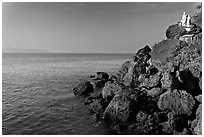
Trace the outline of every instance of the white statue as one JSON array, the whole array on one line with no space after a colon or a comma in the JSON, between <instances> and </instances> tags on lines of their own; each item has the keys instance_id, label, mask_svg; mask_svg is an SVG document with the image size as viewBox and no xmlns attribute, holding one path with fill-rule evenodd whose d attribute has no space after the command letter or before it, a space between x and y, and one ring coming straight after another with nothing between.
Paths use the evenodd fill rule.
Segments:
<instances>
[{"instance_id":1,"label":"white statue","mask_svg":"<svg viewBox=\"0 0 204 137\"><path fill-rule=\"evenodd\" d=\"M191 19L190 15L187 15L186 23L186 27L190 27L190 19Z\"/></svg>"},{"instance_id":2,"label":"white statue","mask_svg":"<svg viewBox=\"0 0 204 137\"><path fill-rule=\"evenodd\" d=\"M184 11L182 17L181 22L181 26L185 26L186 24L186 16L187 16Z\"/></svg>"}]
</instances>

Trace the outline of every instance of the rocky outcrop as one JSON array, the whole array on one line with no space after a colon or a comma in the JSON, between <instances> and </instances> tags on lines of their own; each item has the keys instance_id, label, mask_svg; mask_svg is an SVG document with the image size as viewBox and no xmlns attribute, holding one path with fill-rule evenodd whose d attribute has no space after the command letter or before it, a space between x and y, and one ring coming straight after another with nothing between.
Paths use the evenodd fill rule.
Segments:
<instances>
[{"instance_id":1,"label":"rocky outcrop","mask_svg":"<svg viewBox=\"0 0 204 137\"><path fill-rule=\"evenodd\" d=\"M180 36L187 34L186 29L185 31L185 27L181 26L178 25L180 24L175 24L170 26L169 26L167 30L166 31L166 37L169 39L179 39Z\"/></svg>"},{"instance_id":2,"label":"rocky outcrop","mask_svg":"<svg viewBox=\"0 0 204 137\"><path fill-rule=\"evenodd\" d=\"M93 80L92 84L87 81L81 83L73 89L75 95L86 96L85 104L98 120L109 122L111 128L119 134L170 134L179 135L202 134L202 86L202 30L200 26L193 24L190 32L186 32L185 28L182 27L177 24L169 27L166 32L167 39L160 41L151 48L147 45L143 48L139 49L137 53L130 60L125 62L117 72L111 75L105 72L97 72L96 75L91 77ZM182 39L185 34L192 34L190 41Z\"/></svg>"},{"instance_id":3,"label":"rocky outcrop","mask_svg":"<svg viewBox=\"0 0 204 137\"><path fill-rule=\"evenodd\" d=\"M77 95L82 96L86 96L92 92L93 92L93 88L92 84L88 81L85 81L80 83L75 87L73 88L74 94Z\"/></svg>"},{"instance_id":4,"label":"rocky outcrop","mask_svg":"<svg viewBox=\"0 0 204 137\"><path fill-rule=\"evenodd\" d=\"M168 91L161 95L158 101L158 107L163 111L173 112L173 113L178 114L189 115L189 117L192 113L193 109L195 105L195 101L192 95L183 90L173 90L169 89Z\"/></svg>"},{"instance_id":5,"label":"rocky outcrop","mask_svg":"<svg viewBox=\"0 0 204 137\"><path fill-rule=\"evenodd\" d=\"M133 106L133 102L129 97L122 95L115 95L113 99L111 101L107 107L104 112L104 119L112 120L113 121L117 121L128 122L128 120L130 120L133 109L134 111Z\"/></svg>"}]
</instances>

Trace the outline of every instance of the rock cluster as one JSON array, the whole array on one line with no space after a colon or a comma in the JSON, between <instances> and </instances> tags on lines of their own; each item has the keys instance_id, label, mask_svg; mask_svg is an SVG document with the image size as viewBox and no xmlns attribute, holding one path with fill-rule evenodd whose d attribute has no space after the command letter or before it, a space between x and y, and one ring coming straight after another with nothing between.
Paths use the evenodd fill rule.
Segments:
<instances>
[{"instance_id":1,"label":"rock cluster","mask_svg":"<svg viewBox=\"0 0 204 137\"><path fill-rule=\"evenodd\" d=\"M177 25L173 25L168 28L166 33L167 39L158 43L152 48L146 45L145 47L139 50L132 59L124 63L118 72L110 76L105 72L97 72L96 76L92 76L93 82L91 83L87 81L81 83L73 89L75 95L86 96L86 100L84 104L87 105L90 110L96 116L97 120L103 120L111 122L111 127L119 133L132 134L181 134L202 134L202 54L201 47L202 39L201 27L194 27L191 32L194 36L193 42L189 43L177 39L186 33L184 29Z\"/></svg>"}]
</instances>

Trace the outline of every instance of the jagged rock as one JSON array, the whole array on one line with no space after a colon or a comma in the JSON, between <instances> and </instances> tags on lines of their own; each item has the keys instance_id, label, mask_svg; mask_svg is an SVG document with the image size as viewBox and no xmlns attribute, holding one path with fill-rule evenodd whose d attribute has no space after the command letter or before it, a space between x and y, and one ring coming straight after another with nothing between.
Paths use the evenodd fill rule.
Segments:
<instances>
[{"instance_id":1,"label":"jagged rock","mask_svg":"<svg viewBox=\"0 0 204 137\"><path fill-rule=\"evenodd\" d=\"M90 103L88 107L90 111L92 111L94 113L100 113L104 111L104 108L102 104L102 100L98 99L95 100L91 103Z\"/></svg>"},{"instance_id":2,"label":"jagged rock","mask_svg":"<svg viewBox=\"0 0 204 137\"><path fill-rule=\"evenodd\" d=\"M141 62L146 63L151 57L152 56L148 53L151 52L151 48L147 45L143 48L139 49L135 56L134 61L135 62Z\"/></svg>"},{"instance_id":3,"label":"jagged rock","mask_svg":"<svg viewBox=\"0 0 204 137\"><path fill-rule=\"evenodd\" d=\"M102 91L102 95L103 99L107 100L111 100L117 91L118 92L119 92L123 90L121 85L119 83L108 81L105 85Z\"/></svg>"},{"instance_id":4,"label":"jagged rock","mask_svg":"<svg viewBox=\"0 0 204 137\"><path fill-rule=\"evenodd\" d=\"M192 71L186 70L182 71L180 73L180 78L182 81L182 89L186 90L187 91L193 95L194 96L201 94L201 90L199 86L199 79L193 76L194 75L190 72Z\"/></svg>"},{"instance_id":5,"label":"jagged rock","mask_svg":"<svg viewBox=\"0 0 204 137\"><path fill-rule=\"evenodd\" d=\"M191 30L186 34L198 34L202 32L202 28L201 27L196 25L197 24L191 23Z\"/></svg>"},{"instance_id":6,"label":"jagged rock","mask_svg":"<svg viewBox=\"0 0 204 137\"><path fill-rule=\"evenodd\" d=\"M106 81L104 80L97 80L94 82L95 88L96 89L104 87Z\"/></svg>"},{"instance_id":7,"label":"jagged rock","mask_svg":"<svg viewBox=\"0 0 204 137\"><path fill-rule=\"evenodd\" d=\"M195 99L200 103L202 103L202 94L201 94L197 96L195 96Z\"/></svg>"},{"instance_id":8,"label":"jagged rock","mask_svg":"<svg viewBox=\"0 0 204 137\"><path fill-rule=\"evenodd\" d=\"M129 126L128 130L129 130L131 134L142 135L155 135L161 133L161 129L159 124L158 121L158 114L156 113L152 113L154 114L151 114L147 116L146 115L145 113L144 116L145 114L144 118L143 120L143 116L139 118L141 118L141 122L140 120L134 123L129 125L128 128Z\"/></svg>"},{"instance_id":9,"label":"jagged rock","mask_svg":"<svg viewBox=\"0 0 204 137\"><path fill-rule=\"evenodd\" d=\"M161 85L162 83L162 88L167 89L171 88L173 84L173 78L166 70L163 74L162 72Z\"/></svg>"},{"instance_id":10,"label":"jagged rock","mask_svg":"<svg viewBox=\"0 0 204 137\"><path fill-rule=\"evenodd\" d=\"M109 75L105 72L97 72L97 78L101 80L107 81L109 79Z\"/></svg>"},{"instance_id":11,"label":"jagged rock","mask_svg":"<svg viewBox=\"0 0 204 137\"><path fill-rule=\"evenodd\" d=\"M167 30L166 31L166 37L169 39L179 39L180 36L187 34L186 29L185 31L185 27L181 26L178 25L180 24L175 24L170 26L169 26Z\"/></svg>"},{"instance_id":12,"label":"jagged rock","mask_svg":"<svg viewBox=\"0 0 204 137\"><path fill-rule=\"evenodd\" d=\"M158 88L152 88L151 90L147 90L147 96L154 97L154 98L158 98L163 91L161 90L163 89L156 87Z\"/></svg>"},{"instance_id":13,"label":"jagged rock","mask_svg":"<svg viewBox=\"0 0 204 137\"><path fill-rule=\"evenodd\" d=\"M196 119L192 121L192 126L191 126L193 130L193 133L197 135L202 135L202 104L200 104L196 112Z\"/></svg>"},{"instance_id":14,"label":"jagged rock","mask_svg":"<svg viewBox=\"0 0 204 137\"><path fill-rule=\"evenodd\" d=\"M184 128L182 132L174 131L174 133L172 134L177 135L192 135L190 130L186 128Z\"/></svg>"},{"instance_id":15,"label":"jagged rock","mask_svg":"<svg viewBox=\"0 0 204 137\"><path fill-rule=\"evenodd\" d=\"M129 97L121 95L115 95L114 97L109 104L105 110L104 115L104 119L112 120L113 121L117 121L128 122L129 118L130 120L131 114L132 114L134 109L133 108L133 102Z\"/></svg>"},{"instance_id":16,"label":"jagged rock","mask_svg":"<svg viewBox=\"0 0 204 137\"><path fill-rule=\"evenodd\" d=\"M169 89L169 90L165 92L165 93L161 95L157 104L160 110L165 111L174 112L176 114L185 114L190 116L192 113L193 109L195 105L195 101L194 98L190 94L183 90L178 90L174 89L174 90Z\"/></svg>"},{"instance_id":17,"label":"jagged rock","mask_svg":"<svg viewBox=\"0 0 204 137\"><path fill-rule=\"evenodd\" d=\"M168 121L161 123L163 130L165 133L172 134L183 132L184 129L188 127L188 120L186 115L178 115L171 112L169 113L168 114Z\"/></svg>"},{"instance_id":18,"label":"jagged rock","mask_svg":"<svg viewBox=\"0 0 204 137\"><path fill-rule=\"evenodd\" d=\"M132 67L134 64L134 62L130 61L126 61L119 70L116 74L116 76L118 81L122 81L124 76L125 76L131 66Z\"/></svg>"},{"instance_id":19,"label":"jagged rock","mask_svg":"<svg viewBox=\"0 0 204 137\"><path fill-rule=\"evenodd\" d=\"M127 86L137 87L139 84L139 83L138 79L139 75L144 74L146 71L145 63L144 65L143 63L137 64L137 62L134 66L130 67L128 71L124 77L123 78L123 84Z\"/></svg>"},{"instance_id":20,"label":"jagged rock","mask_svg":"<svg viewBox=\"0 0 204 137\"><path fill-rule=\"evenodd\" d=\"M73 89L75 95L86 96L92 92L94 91L92 90L94 90L92 85L89 81L85 81L81 83L80 83L75 87Z\"/></svg>"},{"instance_id":21,"label":"jagged rock","mask_svg":"<svg viewBox=\"0 0 204 137\"><path fill-rule=\"evenodd\" d=\"M148 79L147 77L140 85L140 87L146 87L150 88L155 87L159 84L161 78L160 73L158 73L154 75L150 75Z\"/></svg>"}]
</instances>

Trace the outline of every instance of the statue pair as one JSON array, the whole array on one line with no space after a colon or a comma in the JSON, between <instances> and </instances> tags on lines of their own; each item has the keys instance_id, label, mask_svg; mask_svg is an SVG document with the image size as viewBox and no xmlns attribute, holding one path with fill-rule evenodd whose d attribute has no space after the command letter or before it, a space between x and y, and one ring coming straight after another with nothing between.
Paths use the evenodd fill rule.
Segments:
<instances>
[{"instance_id":1,"label":"statue pair","mask_svg":"<svg viewBox=\"0 0 204 137\"><path fill-rule=\"evenodd\" d=\"M187 14L187 16L185 12L183 12L182 18L180 24L180 26L190 27L190 22L191 18L190 15Z\"/></svg>"}]
</instances>

